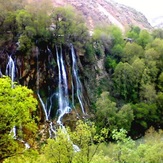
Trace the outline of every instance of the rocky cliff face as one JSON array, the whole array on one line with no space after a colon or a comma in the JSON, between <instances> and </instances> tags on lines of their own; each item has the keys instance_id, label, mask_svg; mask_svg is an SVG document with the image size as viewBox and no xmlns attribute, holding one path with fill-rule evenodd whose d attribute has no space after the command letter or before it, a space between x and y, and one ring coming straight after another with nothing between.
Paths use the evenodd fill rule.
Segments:
<instances>
[{"instance_id":1,"label":"rocky cliff face","mask_svg":"<svg viewBox=\"0 0 163 163\"><path fill-rule=\"evenodd\" d=\"M147 19L143 14L130 7L120 4L117 3L112 0L54 0L54 2L53 2L55 6L64 6L71 5L75 7L78 11L81 11L85 18L88 26L91 31L95 26L104 24L114 24L120 27L123 32L127 27L128 27L131 25L139 26L141 28L150 29L152 28Z\"/></svg>"}]
</instances>

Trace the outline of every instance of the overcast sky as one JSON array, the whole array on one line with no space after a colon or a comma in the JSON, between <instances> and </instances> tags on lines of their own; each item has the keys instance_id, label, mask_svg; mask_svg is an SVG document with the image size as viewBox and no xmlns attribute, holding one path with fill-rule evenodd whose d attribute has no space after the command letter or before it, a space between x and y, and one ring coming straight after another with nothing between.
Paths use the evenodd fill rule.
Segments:
<instances>
[{"instance_id":1,"label":"overcast sky","mask_svg":"<svg viewBox=\"0 0 163 163\"><path fill-rule=\"evenodd\" d=\"M163 0L114 0L117 1L119 3L127 5L134 8L139 11L143 13L147 18L149 21L150 23L152 19L160 16L163 16Z\"/></svg>"}]
</instances>

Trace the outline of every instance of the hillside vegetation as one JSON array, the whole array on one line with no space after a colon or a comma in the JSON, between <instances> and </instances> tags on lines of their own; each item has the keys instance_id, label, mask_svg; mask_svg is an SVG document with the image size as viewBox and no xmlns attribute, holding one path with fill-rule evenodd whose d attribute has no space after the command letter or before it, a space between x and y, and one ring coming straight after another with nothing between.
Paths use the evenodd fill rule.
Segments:
<instances>
[{"instance_id":1,"label":"hillside vegetation","mask_svg":"<svg viewBox=\"0 0 163 163\"><path fill-rule=\"evenodd\" d=\"M56 127L56 134L54 138L49 138L48 132L43 134L43 128L46 128L47 122L43 123L39 111L39 103L35 98L36 89L30 89L37 87L30 84L22 84L20 79L13 83L10 78L3 76L0 79L0 162L9 163L40 163L44 162L49 163L84 163L88 162L93 163L99 162L104 163L120 163L127 162L154 163L163 162L163 140L162 142L163 116L163 29L157 29L150 31L134 26L122 33L121 29L115 25L97 26L91 35L88 29L81 14L72 7L53 7L52 2L45 0L28 3L23 0L8 1L0 0L0 60L0 72L5 72L5 63L4 56L9 53L19 54L25 61L29 60L32 55L32 48L37 47L42 51L49 47L54 50L56 45L61 46L67 50L71 42L74 46L76 51L80 53L79 57L81 67L80 74L81 80L86 89L89 100L89 117L81 120L77 120L75 124L64 127ZM15 126L18 130L17 136L12 132ZM26 64L22 65L26 68L31 65ZM28 144L30 148L24 148ZM56 64L55 62L49 64Z\"/></svg>"}]
</instances>

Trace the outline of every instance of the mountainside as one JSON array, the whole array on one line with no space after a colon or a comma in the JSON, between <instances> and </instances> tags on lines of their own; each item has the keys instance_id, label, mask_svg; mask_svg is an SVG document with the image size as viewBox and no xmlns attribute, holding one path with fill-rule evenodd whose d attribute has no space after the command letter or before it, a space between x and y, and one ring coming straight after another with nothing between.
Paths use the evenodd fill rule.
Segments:
<instances>
[{"instance_id":1,"label":"mountainside","mask_svg":"<svg viewBox=\"0 0 163 163\"><path fill-rule=\"evenodd\" d=\"M114 24L120 27L122 31L126 30L124 29L131 25L139 26L141 28L150 29L152 28L146 17L141 13L130 7L124 6L126 5L118 4L118 3L111 0L87 0L89 1L81 0L52 0L55 2L53 2L55 6L64 6L71 5L75 7L78 11L81 11L85 18L88 26L91 31L95 26L105 24Z\"/></svg>"},{"instance_id":2,"label":"mountainside","mask_svg":"<svg viewBox=\"0 0 163 163\"><path fill-rule=\"evenodd\" d=\"M80 0L76 1L56 0L31 0L25 3L26 0L10 0L8 1L0 0L0 85L0 163L16 163L31 162L40 163L44 162L71 163L81 162L86 163L95 163L100 162L104 163L131 162L142 162L163 162L163 155L162 151L163 143L161 140L163 131L163 48L163 30L152 30L150 25L145 17L133 9L118 4L114 2L109 2L105 0ZM134 140L142 138L139 142L140 148ZM134 25L127 32L126 28L130 25ZM85 17L85 22L79 12L82 12ZM70 3L77 8L69 7ZM96 25L103 26L96 29ZM151 144L151 137L153 141L155 143ZM144 154L142 156L142 146ZM123 34L120 28L124 30ZM90 35L92 29L93 34ZM108 24L115 24L116 26ZM154 133L155 130L159 132ZM149 142L144 139L147 138ZM152 157L148 154L151 153Z\"/></svg>"}]
</instances>

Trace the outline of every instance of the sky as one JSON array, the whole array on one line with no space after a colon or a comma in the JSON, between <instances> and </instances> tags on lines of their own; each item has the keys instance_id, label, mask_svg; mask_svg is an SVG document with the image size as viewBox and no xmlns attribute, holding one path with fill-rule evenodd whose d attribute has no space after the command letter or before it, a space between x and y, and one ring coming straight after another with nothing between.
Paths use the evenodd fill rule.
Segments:
<instances>
[{"instance_id":1,"label":"sky","mask_svg":"<svg viewBox=\"0 0 163 163\"><path fill-rule=\"evenodd\" d=\"M152 19L160 16L163 16L163 0L115 0L116 2L127 5L128 6L132 7L141 12L145 15L149 22L152 23Z\"/></svg>"}]
</instances>

